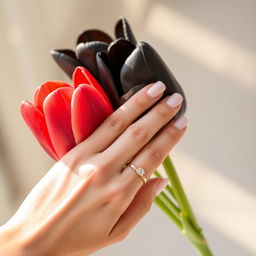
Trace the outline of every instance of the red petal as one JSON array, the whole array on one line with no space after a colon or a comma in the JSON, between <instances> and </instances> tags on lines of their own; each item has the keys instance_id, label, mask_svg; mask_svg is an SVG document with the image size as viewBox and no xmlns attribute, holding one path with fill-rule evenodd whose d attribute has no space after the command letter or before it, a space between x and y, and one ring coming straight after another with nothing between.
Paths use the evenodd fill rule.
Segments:
<instances>
[{"instance_id":1,"label":"red petal","mask_svg":"<svg viewBox=\"0 0 256 256\"><path fill-rule=\"evenodd\" d=\"M34 94L34 103L37 108L41 111L43 112L43 103L46 97L52 92L59 88L64 87L71 87L70 85L64 82L54 81L47 81L47 82L43 84L37 88Z\"/></svg>"},{"instance_id":2,"label":"red petal","mask_svg":"<svg viewBox=\"0 0 256 256\"><path fill-rule=\"evenodd\" d=\"M20 108L23 118L30 129L40 144L44 149L53 159L58 160L59 157L57 155L54 149L49 135L44 116L43 115L33 104L27 101L23 101Z\"/></svg>"},{"instance_id":3,"label":"red petal","mask_svg":"<svg viewBox=\"0 0 256 256\"><path fill-rule=\"evenodd\" d=\"M34 105L37 101L37 96L39 92L40 88L40 85L39 88L38 86L34 92L33 97L34 101Z\"/></svg>"},{"instance_id":4,"label":"red petal","mask_svg":"<svg viewBox=\"0 0 256 256\"><path fill-rule=\"evenodd\" d=\"M111 105L111 103L109 100L109 99L99 83L98 82L86 68L80 66L76 68L73 74L72 80L73 80L74 87L76 88L81 84L87 84L91 85L96 88L98 92L102 95L108 105Z\"/></svg>"},{"instance_id":5,"label":"red petal","mask_svg":"<svg viewBox=\"0 0 256 256\"><path fill-rule=\"evenodd\" d=\"M64 87L65 88L60 88L49 94L44 101L43 108L48 129L49 133L51 139L55 150L59 157L61 157L74 147L76 145L75 142L71 126L71 102L73 90L72 88Z\"/></svg>"},{"instance_id":6,"label":"red petal","mask_svg":"<svg viewBox=\"0 0 256 256\"><path fill-rule=\"evenodd\" d=\"M106 103L102 95L93 87L89 85L80 85L75 91L73 95L72 102L72 125L73 131L75 138L77 144L84 140L113 112L112 106Z\"/></svg>"},{"instance_id":7,"label":"red petal","mask_svg":"<svg viewBox=\"0 0 256 256\"><path fill-rule=\"evenodd\" d=\"M91 84L89 79L88 78L87 73L86 71L90 72L88 70L83 67L80 66L76 68L73 73L72 78L73 84L75 88L79 86L81 84Z\"/></svg>"}]
</instances>

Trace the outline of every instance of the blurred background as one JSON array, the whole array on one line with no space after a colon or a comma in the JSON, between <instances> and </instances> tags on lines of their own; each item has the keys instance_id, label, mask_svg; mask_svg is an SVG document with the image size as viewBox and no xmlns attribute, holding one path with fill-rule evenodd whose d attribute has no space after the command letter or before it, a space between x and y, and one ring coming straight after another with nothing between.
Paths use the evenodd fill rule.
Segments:
<instances>
[{"instance_id":1,"label":"blurred background","mask_svg":"<svg viewBox=\"0 0 256 256\"><path fill-rule=\"evenodd\" d=\"M203 228L215 255L249 256L256 255L256 198L255 193L256 167L255 163L256 127L256 51L255 16L256 2L252 0L231 0L221 1L197 0L191 1L177 0L122 0L116 1L54 0L37 0L0 0L0 26L1 30L0 51L0 69L1 75L0 98L0 223L3 224L14 212L27 194L53 163L37 143L21 118L19 111L20 102L24 99L31 100L34 89L46 80L69 80L53 61L49 53L50 49L63 48L73 48L78 34L82 29L99 28L113 34L113 27L119 15L124 15L130 23L138 40L147 41L153 45L167 63L184 89L188 103L187 116L189 120L189 126L186 134L180 143L171 154L195 212ZM189 243L154 205L151 211L131 233L124 242L111 246L95 254L112 256L171 255L196 255Z\"/></svg>"}]
</instances>

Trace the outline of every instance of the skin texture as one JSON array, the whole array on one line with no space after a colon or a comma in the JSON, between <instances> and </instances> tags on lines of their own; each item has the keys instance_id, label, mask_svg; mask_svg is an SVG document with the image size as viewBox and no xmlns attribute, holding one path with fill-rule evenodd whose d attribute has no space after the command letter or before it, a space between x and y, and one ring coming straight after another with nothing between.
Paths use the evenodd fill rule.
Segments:
<instances>
[{"instance_id":1,"label":"skin texture","mask_svg":"<svg viewBox=\"0 0 256 256\"><path fill-rule=\"evenodd\" d=\"M157 189L163 180L158 178L149 179L153 172L161 163L185 132L186 128L178 129L170 121L179 110L182 104L174 108L166 104L167 97L162 100L144 115L140 116L160 98L162 94L154 98L149 96L146 91L153 85L149 84L134 95L123 105L111 115L84 141L70 151L52 167L32 190L15 214L5 225L0 228L0 255L39 255L47 255L51 256L64 255L88 255L106 246L123 240L150 209L153 200ZM144 184L138 175L128 166L122 169L127 162L132 162L135 166L144 167L148 181Z\"/></svg>"}]
</instances>

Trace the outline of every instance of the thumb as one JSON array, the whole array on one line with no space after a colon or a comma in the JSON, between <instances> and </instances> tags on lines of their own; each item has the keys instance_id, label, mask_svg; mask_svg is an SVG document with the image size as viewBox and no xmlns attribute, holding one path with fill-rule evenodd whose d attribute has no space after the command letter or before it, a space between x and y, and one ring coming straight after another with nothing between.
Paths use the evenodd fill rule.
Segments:
<instances>
[{"instance_id":1,"label":"thumb","mask_svg":"<svg viewBox=\"0 0 256 256\"><path fill-rule=\"evenodd\" d=\"M115 240L120 241L124 239L128 235L130 231L146 214L150 210L153 200L158 194L164 190L169 181L168 179L152 178L144 185L140 189L135 196L133 200L129 206L126 210L121 216L115 225L112 229L109 235L111 237Z\"/></svg>"}]
</instances>

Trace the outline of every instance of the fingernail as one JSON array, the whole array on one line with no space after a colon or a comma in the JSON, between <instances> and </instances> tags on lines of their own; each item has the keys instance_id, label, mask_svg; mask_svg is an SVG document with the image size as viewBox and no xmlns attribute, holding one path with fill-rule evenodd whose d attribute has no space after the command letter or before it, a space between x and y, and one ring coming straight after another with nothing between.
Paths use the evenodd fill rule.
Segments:
<instances>
[{"instance_id":1,"label":"fingernail","mask_svg":"<svg viewBox=\"0 0 256 256\"><path fill-rule=\"evenodd\" d=\"M173 124L176 128L180 130L186 127L187 125L188 120L187 119L185 116L183 116L181 117L174 122Z\"/></svg>"},{"instance_id":2,"label":"fingernail","mask_svg":"<svg viewBox=\"0 0 256 256\"><path fill-rule=\"evenodd\" d=\"M155 97L159 96L166 88L165 84L163 82L159 81L158 81L152 85L148 90L147 92L149 96L154 98Z\"/></svg>"},{"instance_id":3,"label":"fingernail","mask_svg":"<svg viewBox=\"0 0 256 256\"><path fill-rule=\"evenodd\" d=\"M155 191L155 196L158 196L165 188L169 182L169 180L168 179L164 179L156 186Z\"/></svg>"},{"instance_id":4,"label":"fingernail","mask_svg":"<svg viewBox=\"0 0 256 256\"><path fill-rule=\"evenodd\" d=\"M171 107L174 108L181 104L183 100L183 99L182 95L178 93L175 93L171 95L168 99L166 103Z\"/></svg>"}]
</instances>

